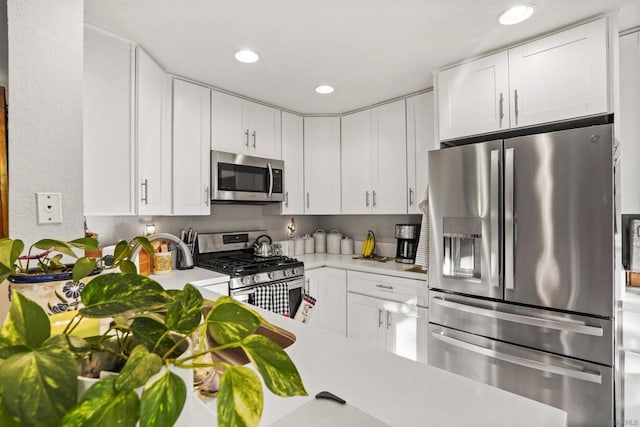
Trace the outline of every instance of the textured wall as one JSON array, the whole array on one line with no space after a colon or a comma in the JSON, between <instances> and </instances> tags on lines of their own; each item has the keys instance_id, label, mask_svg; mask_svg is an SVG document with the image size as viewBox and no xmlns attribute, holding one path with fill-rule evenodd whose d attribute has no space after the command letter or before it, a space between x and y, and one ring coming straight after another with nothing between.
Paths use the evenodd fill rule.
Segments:
<instances>
[{"instance_id":1,"label":"textured wall","mask_svg":"<svg viewBox=\"0 0 640 427\"><path fill-rule=\"evenodd\" d=\"M8 31L9 109L9 198L10 207L9 220L10 236L32 242L45 236L66 239L78 237L83 234L82 113L83 52L83 0L7 0ZM62 192L63 224L37 225L35 192Z\"/></svg>"}]
</instances>

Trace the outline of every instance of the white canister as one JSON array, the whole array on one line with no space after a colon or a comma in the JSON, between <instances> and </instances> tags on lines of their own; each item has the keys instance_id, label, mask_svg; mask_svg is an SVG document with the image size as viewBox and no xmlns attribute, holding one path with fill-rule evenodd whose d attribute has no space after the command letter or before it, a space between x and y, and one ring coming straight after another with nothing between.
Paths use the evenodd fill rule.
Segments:
<instances>
[{"instance_id":1,"label":"white canister","mask_svg":"<svg viewBox=\"0 0 640 427\"><path fill-rule=\"evenodd\" d=\"M315 245L314 238L308 234L307 234L302 237L302 238L304 242L304 254L313 254L315 251Z\"/></svg>"},{"instance_id":2,"label":"white canister","mask_svg":"<svg viewBox=\"0 0 640 427\"><path fill-rule=\"evenodd\" d=\"M294 254L297 255L303 255L305 252L305 241L302 237L298 237L294 239Z\"/></svg>"},{"instance_id":3,"label":"white canister","mask_svg":"<svg viewBox=\"0 0 640 427\"><path fill-rule=\"evenodd\" d=\"M326 242L327 236L324 230L322 229L317 229L313 234L313 238L315 242L315 252L320 253L325 253L326 251Z\"/></svg>"},{"instance_id":4,"label":"white canister","mask_svg":"<svg viewBox=\"0 0 640 427\"><path fill-rule=\"evenodd\" d=\"M340 242L340 253L344 255L352 255L354 252L354 243L353 239L350 238L345 236Z\"/></svg>"},{"instance_id":5,"label":"white canister","mask_svg":"<svg viewBox=\"0 0 640 427\"><path fill-rule=\"evenodd\" d=\"M327 235L327 253L332 254L340 254L341 250L341 240L343 236L339 230L335 229L330 231Z\"/></svg>"}]
</instances>

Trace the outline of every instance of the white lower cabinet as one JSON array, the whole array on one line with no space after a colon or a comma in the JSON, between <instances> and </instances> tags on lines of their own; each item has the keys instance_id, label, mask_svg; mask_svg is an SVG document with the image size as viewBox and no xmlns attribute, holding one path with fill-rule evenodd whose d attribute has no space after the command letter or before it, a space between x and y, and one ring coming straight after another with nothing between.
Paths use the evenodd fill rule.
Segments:
<instances>
[{"instance_id":1,"label":"white lower cabinet","mask_svg":"<svg viewBox=\"0 0 640 427\"><path fill-rule=\"evenodd\" d=\"M427 309L418 306L418 301L423 301L422 293L426 287L423 281L359 272L349 271L347 275L348 290L347 295L347 337L360 341L374 348L388 351L409 359L426 362L427 324L428 320Z\"/></svg>"},{"instance_id":2,"label":"white lower cabinet","mask_svg":"<svg viewBox=\"0 0 640 427\"><path fill-rule=\"evenodd\" d=\"M346 336L346 330L347 304L346 302L347 272L344 270L326 267L317 269L305 271L306 278L310 295L316 298L316 304L313 310L309 324L315 327L327 330L342 336Z\"/></svg>"}]
</instances>

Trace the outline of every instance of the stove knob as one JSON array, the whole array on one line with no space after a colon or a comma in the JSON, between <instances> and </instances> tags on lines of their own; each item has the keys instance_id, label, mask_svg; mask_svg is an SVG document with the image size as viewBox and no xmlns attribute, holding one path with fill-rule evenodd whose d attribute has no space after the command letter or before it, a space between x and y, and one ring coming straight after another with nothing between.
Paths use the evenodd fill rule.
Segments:
<instances>
[{"instance_id":1,"label":"stove knob","mask_svg":"<svg viewBox=\"0 0 640 427\"><path fill-rule=\"evenodd\" d=\"M294 268L293 270L293 274L297 276L303 275L302 274L302 269L300 268Z\"/></svg>"},{"instance_id":2,"label":"stove knob","mask_svg":"<svg viewBox=\"0 0 640 427\"><path fill-rule=\"evenodd\" d=\"M277 278L277 274L274 270L274 272L269 272L268 274L268 278L272 280L275 280Z\"/></svg>"},{"instance_id":3,"label":"stove knob","mask_svg":"<svg viewBox=\"0 0 640 427\"><path fill-rule=\"evenodd\" d=\"M259 283L260 281L260 276L257 274L256 274L252 276L253 283L256 284L254 283Z\"/></svg>"},{"instance_id":4,"label":"stove knob","mask_svg":"<svg viewBox=\"0 0 640 427\"><path fill-rule=\"evenodd\" d=\"M241 283L246 286L250 285L252 284L252 280L250 276L246 276L241 279Z\"/></svg>"}]
</instances>

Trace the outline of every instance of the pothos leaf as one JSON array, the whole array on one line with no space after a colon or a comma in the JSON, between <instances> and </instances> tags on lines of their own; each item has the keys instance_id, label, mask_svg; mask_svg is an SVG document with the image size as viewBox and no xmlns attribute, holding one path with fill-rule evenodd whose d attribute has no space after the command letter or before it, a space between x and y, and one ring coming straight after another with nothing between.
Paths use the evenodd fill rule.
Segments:
<instances>
[{"instance_id":1,"label":"pothos leaf","mask_svg":"<svg viewBox=\"0 0 640 427\"><path fill-rule=\"evenodd\" d=\"M140 417L140 423L141 427L169 427L173 426L183 409L186 398L187 389L183 380L177 375L166 369L165 374L148 386L147 385L143 391L141 402Z\"/></svg>"},{"instance_id":2,"label":"pothos leaf","mask_svg":"<svg viewBox=\"0 0 640 427\"><path fill-rule=\"evenodd\" d=\"M77 393L76 364L72 353L65 348L51 347L45 347L34 351L16 354L10 357L0 365L0 391L3 397L6 408L21 420L24 425L42 426L57 425L64 414L76 403Z\"/></svg>"},{"instance_id":3,"label":"pothos leaf","mask_svg":"<svg viewBox=\"0 0 640 427\"><path fill-rule=\"evenodd\" d=\"M260 320L255 313L233 299L222 297L217 300L208 314L206 318L207 327L209 332L215 341L220 344L226 344L240 341L247 336L254 333L260 324Z\"/></svg>"},{"instance_id":4,"label":"pothos leaf","mask_svg":"<svg viewBox=\"0 0 640 427\"><path fill-rule=\"evenodd\" d=\"M45 340L50 337L50 320L41 306L18 292L14 292L8 315L0 331L0 340L4 343L12 345L25 345L33 349L40 347Z\"/></svg>"},{"instance_id":5,"label":"pothos leaf","mask_svg":"<svg viewBox=\"0 0 640 427\"><path fill-rule=\"evenodd\" d=\"M250 359L258 369L264 380L265 384L273 393L279 396L305 396L307 394L297 369L285 351L279 346L267 338L261 335L252 335L245 338L240 345Z\"/></svg>"},{"instance_id":6,"label":"pothos leaf","mask_svg":"<svg viewBox=\"0 0 640 427\"><path fill-rule=\"evenodd\" d=\"M171 296L175 299L169 306L165 319L165 323L168 329L184 334L192 332L199 324L202 317L203 298L199 291L192 284L187 284L182 291L177 294Z\"/></svg>"},{"instance_id":7,"label":"pothos leaf","mask_svg":"<svg viewBox=\"0 0 640 427\"><path fill-rule=\"evenodd\" d=\"M74 265L72 272L72 277L74 281L79 281L83 278L87 276L96 268L96 264L95 260L83 257L77 260Z\"/></svg>"},{"instance_id":8,"label":"pothos leaf","mask_svg":"<svg viewBox=\"0 0 640 427\"><path fill-rule=\"evenodd\" d=\"M73 250L71 245L65 242L59 240L51 239L43 239L33 244L33 246L39 249L45 250L52 249L56 251L77 259L77 256Z\"/></svg>"},{"instance_id":9,"label":"pothos leaf","mask_svg":"<svg viewBox=\"0 0 640 427\"><path fill-rule=\"evenodd\" d=\"M117 391L123 391L134 390L135 388L143 386L146 382L162 368L162 360L156 353L150 353L144 345L138 345L133 350L120 374L116 378L115 387Z\"/></svg>"},{"instance_id":10,"label":"pothos leaf","mask_svg":"<svg viewBox=\"0 0 640 427\"><path fill-rule=\"evenodd\" d=\"M115 386L116 378L105 378L95 383L85 394L79 403L64 416L62 423L65 427L79 427L102 426L109 427L114 426L134 427L139 417L140 403L137 393L133 390L117 392Z\"/></svg>"},{"instance_id":11,"label":"pothos leaf","mask_svg":"<svg viewBox=\"0 0 640 427\"><path fill-rule=\"evenodd\" d=\"M217 399L218 425L225 426L257 426L261 417L263 409L263 392L261 383L255 372L248 368L240 366L233 366L226 369L221 378L219 391Z\"/></svg>"}]
</instances>

